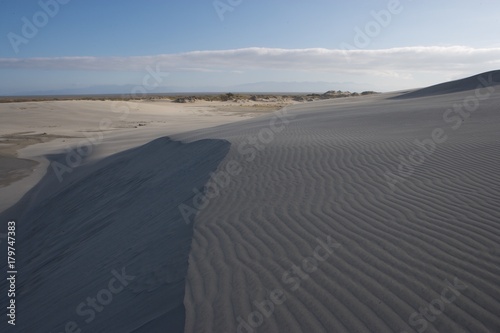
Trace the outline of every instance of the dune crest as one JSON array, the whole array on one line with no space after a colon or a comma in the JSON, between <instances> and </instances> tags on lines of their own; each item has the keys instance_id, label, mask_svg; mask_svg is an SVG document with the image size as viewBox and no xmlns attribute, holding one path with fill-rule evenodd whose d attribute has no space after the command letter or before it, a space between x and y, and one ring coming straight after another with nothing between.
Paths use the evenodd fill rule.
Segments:
<instances>
[{"instance_id":1,"label":"dune crest","mask_svg":"<svg viewBox=\"0 0 500 333\"><path fill-rule=\"evenodd\" d=\"M473 90L477 88L490 87L500 85L500 70L495 70L471 76L466 78L443 83L420 89L394 97L396 99L414 98L431 96L454 93Z\"/></svg>"},{"instance_id":2,"label":"dune crest","mask_svg":"<svg viewBox=\"0 0 500 333\"><path fill-rule=\"evenodd\" d=\"M166 138L160 138L140 147L125 151L88 165L76 169L60 184L51 170L18 204L1 214L0 219L17 221L18 264L22 271L19 275L17 300L19 313L30 315L29 319L19 320L15 328L17 332L64 332L69 322L86 332L154 332L169 326L171 332L182 332L184 323L184 282L192 234L192 225L185 222L178 209L179 204L190 202L194 194L193 189L201 189L229 149L229 143L221 140L206 140L185 144ZM50 156L53 161L65 156ZM4 291L6 281L2 280L1 287ZM4 260L1 269L6 271ZM6 256L3 245L1 254ZM88 298L94 298L94 306Z\"/></svg>"}]
</instances>

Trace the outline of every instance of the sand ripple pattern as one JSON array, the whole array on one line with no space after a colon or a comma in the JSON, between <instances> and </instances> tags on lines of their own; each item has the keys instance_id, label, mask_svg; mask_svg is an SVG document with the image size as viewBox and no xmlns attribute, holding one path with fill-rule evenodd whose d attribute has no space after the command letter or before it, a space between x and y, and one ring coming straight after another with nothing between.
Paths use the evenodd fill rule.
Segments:
<instances>
[{"instance_id":1,"label":"sand ripple pattern","mask_svg":"<svg viewBox=\"0 0 500 333\"><path fill-rule=\"evenodd\" d=\"M394 102L380 97L352 102L317 103L290 109L295 119L249 163L237 150L240 144L270 123L267 117L205 131L201 136L225 138L232 143L231 150L219 167L223 168L226 161L237 160L244 169L198 216L195 225L186 289L186 332L237 332L239 316L245 319L256 309L254 303L269 299L269 293L275 289L283 290L287 298L261 325L252 329L256 332L416 332L420 325L412 325L408 318L416 311L438 298L448 282L457 278L468 287L432 321L428 321L425 332L500 332L500 96L482 102L479 109L456 131L442 119L443 112L468 94L450 95ZM400 155L407 156L415 149L414 140L429 138L433 129L441 127L448 136L413 174L397 184L397 189L392 191L385 178L386 171L397 172ZM283 273L313 254L318 238L326 239L327 234L342 245L294 290L282 279Z\"/></svg>"}]
</instances>

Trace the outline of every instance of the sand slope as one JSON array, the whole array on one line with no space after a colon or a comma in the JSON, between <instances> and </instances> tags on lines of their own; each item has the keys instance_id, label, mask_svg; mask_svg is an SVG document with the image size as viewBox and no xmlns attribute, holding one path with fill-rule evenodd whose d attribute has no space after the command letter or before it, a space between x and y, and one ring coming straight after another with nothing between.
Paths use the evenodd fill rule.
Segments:
<instances>
[{"instance_id":1,"label":"sand slope","mask_svg":"<svg viewBox=\"0 0 500 333\"><path fill-rule=\"evenodd\" d=\"M500 71L497 70L479 74L466 78L443 83L420 89L395 97L396 99L407 98L412 98L429 96L468 91L476 89L479 83L480 84L491 86L500 85Z\"/></svg>"},{"instance_id":2,"label":"sand slope","mask_svg":"<svg viewBox=\"0 0 500 333\"><path fill-rule=\"evenodd\" d=\"M220 171L229 160L242 164L242 172L201 212L196 221L186 288L187 332L417 332L500 332L500 208L500 111L500 92L496 90L488 99L481 100L476 110L455 130L456 120L446 122L442 116L448 109L474 95L474 91L395 101L391 95L314 103L288 108L289 124L251 158L249 139L271 127L272 116L260 118L176 137L187 141L207 137L226 139L232 143L230 152L219 166ZM400 156L407 158L416 148L414 140L428 140L437 127L448 137L407 177L401 177L393 190L386 179L388 171L399 175ZM447 281L462 286L458 296L437 315L424 320L422 316L411 317L413 313L435 301L448 286ZM319 239L326 241L328 235L340 244L325 261L307 265L312 273L284 273L296 265L301 267L304 259L313 255ZM268 316L254 317L253 327L241 324L239 317L249 323L251 312L259 310L255 303L270 299L270 292L276 289L281 290L287 299Z\"/></svg>"},{"instance_id":3,"label":"sand slope","mask_svg":"<svg viewBox=\"0 0 500 333\"><path fill-rule=\"evenodd\" d=\"M206 140L184 145L162 137L145 145L76 169L60 184L52 171L16 205L0 215L2 221L14 219L17 223L17 265L19 271L16 296L18 319L15 327L2 323L2 332L64 332L68 322L73 322L84 332L160 332L168 328L168 332L183 332L184 281L192 234L192 224L186 224L177 207L193 196L192 188L201 189L213 170L228 151L229 143L221 140ZM88 305L88 297L103 300L105 307ZM6 279L1 279L0 289L6 291ZM51 157L52 161L64 160L64 155ZM6 247L2 246L0 254L6 258ZM1 270L7 271L5 261L1 261Z\"/></svg>"}]
</instances>

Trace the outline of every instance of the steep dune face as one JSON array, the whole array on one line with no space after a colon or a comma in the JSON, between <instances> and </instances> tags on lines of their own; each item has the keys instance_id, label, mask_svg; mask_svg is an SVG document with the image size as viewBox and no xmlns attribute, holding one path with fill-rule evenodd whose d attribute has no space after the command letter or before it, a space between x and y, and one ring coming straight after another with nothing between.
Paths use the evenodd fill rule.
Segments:
<instances>
[{"instance_id":1,"label":"steep dune face","mask_svg":"<svg viewBox=\"0 0 500 333\"><path fill-rule=\"evenodd\" d=\"M186 288L186 332L496 332L500 329L499 245L500 241L500 136L499 87L471 109L455 113L453 107L468 102L475 91L412 99L389 100L384 96L308 104L291 108L277 120L272 116L179 136L186 141L212 136L232 142L231 150L219 168L233 160L240 164L242 170L199 215L196 221Z\"/></svg>"},{"instance_id":2,"label":"steep dune face","mask_svg":"<svg viewBox=\"0 0 500 333\"><path fill-rule=\"evenodd\" d=\"M500 70L496 70L476 75L466 78L439 84L414 91L396 97L396 99L413 98L430 96L453 93L468 91L474 90L479 87L492 87L500 85Z\"/></svg>"},{"instance_id":3,"label":"steep dune face","mask_svg":"<svg viewBox=\"0 0 500 333\"><path fill-rule=\"evenodd\" d=\"M184 284L192 234L192 224L186 222L179 209L179 205L190 202L194 195L193 189L201 190L220 161L228 153L229 143L221 140L205 140L185 145L166 138L160 138L143 146L117 154L93 164L76 169L60 184L52 170L23 200L0 217L4 221L8 219L17 221L18 266L19 270L17 285L18 321L12 332L76 332L79 328L84 332L159 332L168 327L170 332L182 332L184 323ZM53 161L64 161L65 156L51 156ZM6 284L3 279L0 290L5 290ZM7 257L3 245L1 257ZM2 272L7 270L2 260Z\"/></svg>"}]
</instances>

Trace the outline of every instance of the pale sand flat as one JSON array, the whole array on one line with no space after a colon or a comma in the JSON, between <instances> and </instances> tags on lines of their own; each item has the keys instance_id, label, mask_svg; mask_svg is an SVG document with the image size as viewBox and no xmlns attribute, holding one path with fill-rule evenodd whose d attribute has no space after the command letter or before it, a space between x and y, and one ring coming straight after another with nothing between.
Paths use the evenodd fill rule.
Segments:
<instances>
[{"instance_id":1,"label":"pale sand flat","mask_svg":"<svg viewBox=\"0 0 500 333\"><path fill-rule=\"evenodd\" d=\"M238 102L214 102L200 101L182 104L162 100L158 101L56 101L0 103L0 166L2 173L0 180L0 212L16 202L43 177L48 165L43 155L59 153L82 142L87 143L86 137L97 138L91 159L95 160L145 143L162 136L209 127L250 118L271 112L284 104L292 104L292 101L276 103ZM109 121L109 126L101 127L102 120Z\"/></svg>"}]
</instances>

